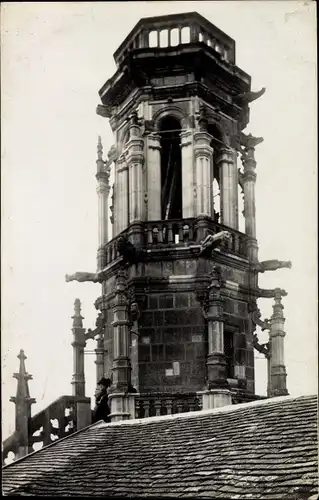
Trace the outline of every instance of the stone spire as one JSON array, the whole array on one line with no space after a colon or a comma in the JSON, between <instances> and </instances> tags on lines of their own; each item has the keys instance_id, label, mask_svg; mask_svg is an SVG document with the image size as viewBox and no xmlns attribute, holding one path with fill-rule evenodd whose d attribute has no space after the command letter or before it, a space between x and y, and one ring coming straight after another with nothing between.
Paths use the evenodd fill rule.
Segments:
<instances>
[{"instance_id":1,"label":"stone spire","mask_svg":"<svg viewBox=\"0 0 319 500\"><path fill-rule=\"evenodd\" d=\"M28 442L28 423L31 416L31 405L37 401L33 398L30 398L30 393L28 383L28 381L32 379L32 375L28 374L25 367L25 361L26 357L23 350L20 350L20 354L16 357L20 360L19 373L14 373L12 376L18 380L16 396L10 398L10 401L15 403L16 407L15 414L16 412L16 420L15 429L19 434L19 447L18 456L22 457L30 452Z\"/></svg>"},{"instance_id":2,"label":"stone spire","mask_svg":"<svg viewBox=\"0 0 319 500\"><path fill-rule=\"evenodd\" d=\"M85 386L84 363L84 349L86 345L85 335L85 331L82 320L84 319L81 314L81 301L77 298L74 303L74 316L72 316L73 322L72 333L73 331L73 341L72 345L73 349L73 369L72 384L73 388L72 392L74 396L85 396Z\"/></svg>"}]
</instances>

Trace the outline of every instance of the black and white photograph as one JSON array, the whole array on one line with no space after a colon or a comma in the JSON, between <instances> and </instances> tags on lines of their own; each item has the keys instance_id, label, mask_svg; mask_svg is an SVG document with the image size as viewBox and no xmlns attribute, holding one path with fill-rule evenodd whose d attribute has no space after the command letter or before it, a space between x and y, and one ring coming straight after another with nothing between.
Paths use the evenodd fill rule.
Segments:
<instances>
[{"instance_id":1,"label":"black and white photograph","mask_svg":"<svg viewBox=\"0 0 319 500\"><path fill-rule=\"evenodd\" d=\"M2 333L1 337L2 395L2 495L16 496L314 500L318 498L318 413L317 172L317 47L316 2L312 1L225 1L31 2L1 2L1 57Z\"/></svg>"}]
</instances>

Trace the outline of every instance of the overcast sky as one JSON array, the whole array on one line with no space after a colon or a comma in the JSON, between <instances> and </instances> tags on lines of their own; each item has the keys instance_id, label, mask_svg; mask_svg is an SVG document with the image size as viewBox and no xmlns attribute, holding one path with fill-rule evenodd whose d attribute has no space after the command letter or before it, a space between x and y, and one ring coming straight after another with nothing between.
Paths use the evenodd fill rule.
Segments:
<instances>
[{"instance_id":1,"label":"overcast sky","mask_svg":"<svg viewBox=\"0 0 319 500\"><path fill-rule=\"evenodd\" d=\"M289 295L283 300L286 323L285 350L289 393L294 394L317 393L317 268L316 237L317 233L316 120L316 43L315 2L229 2L160 2L2 3L2 305L2 379L3 437L14 431L14 404L9 402L9 397L15 395L17 385L11 374L19 369L17 355L22 347L27 355L27 369L33 376L30 386L31 396L37 399L32 412L39 411L63 394L71 394L72 363L71 328L74 298L82 299L85 328L94 327L96 314L93 303L100 294L100 285L90 283L65 283L64 274L79 271L95 271L97 243L96 144L100 133L107 152L114 141L107 119L97 116L98 90L115 71L113 53L140 18L195 10L236 40L237 65L252 76L252 89L267 88L265 95L251 105L251 121L245 132L264 137L264 142L256 148L257 170L256 203L260 260L270 259L291 260L294 267L260 275L260 286L272 288L279 286L287 290ZM95 382L94 356L86 355L87 396L92 396ZM256 360L256 393L265 393L265 361ZM264 317L271 316L272 299L258 301Z\"/></svg>"}]
</instances>

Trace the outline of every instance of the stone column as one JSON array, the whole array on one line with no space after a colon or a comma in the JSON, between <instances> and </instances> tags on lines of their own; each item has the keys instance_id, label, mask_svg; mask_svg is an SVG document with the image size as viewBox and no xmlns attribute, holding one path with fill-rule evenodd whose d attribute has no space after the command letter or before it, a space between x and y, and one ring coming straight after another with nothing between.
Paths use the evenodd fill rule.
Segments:
<instances>
[{"instance_id":1,"label":"stone column","mask_svg":"<svg viewBox=\"0 0 319 500\"><path fill-rule=\"evenodd\" d=\"M131 410L134 406L131 401L134 396L127 394L132 392L133 388L131 384L131 364L129 355L130 343L130 337L129 302L126 287L126 279L124 271L119 271L116 282L115 289L115 296L113 306L114 320L112 324L113 328L113 383L111 389L110 399L111 405L111 417L112 421L127 419L133 416Z\"/></svg>"},{"instance_id":2,"label":"stone column","mask_svg":"<svg viewBox=\"0 0 319 500\"><path fill-rule=\"evenodd\" d=\"M161 220L161 155L160 134L152 133L147 136L147 197L148 203L147 216L147 220L152 220L154 221Z\"/></svg>"},{"instance_id":3,"label":"stone column","mask_svg":"<svg viewBox=\"0 0 319 500\"><path fill-rule=\"evenodd\" d=\"M117 234L124 230L128 228L128 213L129 195L128 168L126 159L126 155L123 153L117 161L116 166L117 173L116 196L116 209L115 216L117 219Z\"/></svg>"},{"instance_id":4,"label":"stone column","mask_svg":"<svg viewBox=\"0 0 319 500\"><path fill-rule=\"evenodd\" d=\"M250 135L245 137L242 133L242 139L244 147L244 151L241 159L242 159L244 170L243 177L244 203L245 231L248 237L247 242L247 251L249 259L258 262L258 247L256 237L256 220L255 197L255 191L256 175L255 171L256 167L256 163L254 155L255 147L258 144L264 139L260 138L256 138Z\"/></svg>"},{"instance_id":5,"label":"stone column","mask_svg":"<svg viewBox=\"0 0 319 500\"><path fill-rule=\"evenodd\" d=\"M283 315L283 306L281 302L282 296L281 289L277 288L275 291L275 302L273 306L273 313L270 322L270 368L269 366L270 374L270 396L276 396L287 395L288 393L286 385L286 377L287 377L284 359L284 339L285 335L284 326L285 319Z\"/></svg>"},{"instance_id":6,"label":"stone column","mask_svg":"<svg viewBox=\"0 0 319 500\"><path fill-rule=\"evenodd\" d=\"M193 152L193 129L187 129L181 132L181 149L182 171L182 202L183 218L190 218L195 216L194 191L195 186L194 183L194 175Z\"/></svg>"},{"instance_id":7,"label":"stone column","mask_svg":"<svg viewBox=\"0 0 319 500\"><path fill-rule=\"evenodd\" d=\"M144 158L143 149L144 142L141 136L141 132L136 112L133 112L130 118L130 138L127 144L127 162L129 170L129 198L130 202L129 211L129 223L138 222L142 221L144 219L143 206L143 162Z\"/></svg>"},{"instance_id":8,"label":"stone column","mask_svg":"<svg viewBox=\"0 0 319 500\"><path fill-rule=\"evenodd\" d=\"M20 359L19 373L14 373L12 376L18 380L16 396L10 398L10 401L15 403L15 431L19 433L19 445L16 459L20 458L34 451L29 445L29 421L31 417L31 405L35 403L35 399L31 398L28 385L28 381L32 379L32 375L30 375L26 372L25 363L26 357L23 350L20 350L18 357L19 361Z\"/></svg>"},{"instance_id":9,"label":"stone column","mask_svg":"<svg viewBox=\"0 0 319 500\"><path fill-rule=\"evenodd\" d=\"M97 164L97 171L96 178L98 183L97 187L98 201L98 259L97 266L98 270L103 269L105 262L105 254L104 247L108 240L108 197L110 189L109 181L110 173L110 166L111 162L103 162L103 150L101 140L99 136L97 151L98 155Z\"/></svg>"},{"instance_id":10,"label":"stone column","mask_svg":"<svg viewBox=\"0 0 319 500\"><path fill-rule=\"evenodd\" d=\"M84 349L86 345L85 336L85 330L82 322L83 318L81 315L81 303L79 299L75 299L74 307L73 326L72 330L74 340L72 344L73 350L73 370L74 372L72 378L72 396L85 396L85 386L84 363Z\"/></svg>"},{"instance_id":11,"label":"stone column","mask_svg":"<svg viewBox=\"0 0 319 500\"><path fill-rule=\"evenodd\" d=\"M210 143L212 138L206 131L194 132L194 143L195 165L196 187L196 216L204 216L211 217L213 212L211 189L212 184L211 175L211 166L213 155L213 148L210 147Z\"/></svg>"},{"instance_id":12,"label":"stone column","mask_svg":"<svg viewBox=\"0 0 319 500\"><path fill-rule=\"evenodd\" d=\"M96 363L96 377L97 381L101 379L104 375L104 338L103 333L99 334L96 340L97 344L97 346L95 350L96 356L95 365Z\"/></svg>"},{"instance_id":13,"label":"stone column","mask_svg":"<svg viewBox=\"0 0 319 500\"><path fill-rule=\"evenodd\" d=\"M238 229L238 183L237 160L236 152L228 148L222 147L219 152L219 157L217 161L217 165L220 173L220 219L221 223L236 230Z\"/></svg>"},{"instance_id":14,"label":"stone column","mask_svg":"<svg viewBox=\"0 0 319 500\"><path fill-rule=\"evenodd\" d=\"M218 268L214 267L211 276L211 283L208 290L208 297L206 307L206 317L208 325L208 344L207 367L207 383L208 391L204 392L203 397L203 409L213 408L226 405L231 404L231 394L228 386L227 377L227 367L224 350L224 329L223 306L220 289L221 283L220 272Z\"/></svg>"}]
</instances>

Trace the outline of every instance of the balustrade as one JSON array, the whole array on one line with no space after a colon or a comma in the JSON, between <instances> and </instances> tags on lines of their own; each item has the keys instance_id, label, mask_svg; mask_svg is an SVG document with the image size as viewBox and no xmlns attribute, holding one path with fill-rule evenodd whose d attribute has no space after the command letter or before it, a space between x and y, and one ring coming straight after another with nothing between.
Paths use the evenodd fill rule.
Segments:
<instances>
[{"instance_id":1,"label":"balustrade","mask_svg":"<svg viewBox=\"0 0 319 500\"><path fill-rule=\"evenodd\" d=\"M136 395L135 404L135 412L136 418L143 418L181 413L192 411L198 411L202 409L202 402L201 397L195 393L173 394L154 393L152 394L144 394Z\"/></svg>"},{"instance_id":2,"label":"balustrade","mask_svg":"<svg viewBox=\"0 0 319 500\"><path fill-rule=\"evenodd\" d=\"M157 249L167 247L181 247L189 245L198 245L197 236L196 218L189 218L187 219L174 219L162 221L150 221L144 223L144 247L150 249L152 248ZM231 233L231 237L220 244L220 248L247 258L247 251L246 246L247 236L241 232L220 224L207 220L207 229L214 234L223 231L227 231ZM105 266L109 265L119 257L119 253L117 249L117 243L119 238L127 235L127 230L125 230L105 245Z\"/></svg>"},{"instance_id":3,"label":"balustrade","mask_svg":"<svg viewBox=\"0 0 319 500\"><path fill-rule=\"evenodd\" d=\"M178 45L200 42L210 47L220 54L221 58L234 64L234 42L223 33L200 16L191 14L188 16L169 16L169 18L153 20L144 19L142 24L139 29L132 33L130 39L124 42L116 52L114 56L117 64L121 63L132 49L176 47Z\"/></svg>"},{"instance_id":4,"label":"balustrade","mask_svg":"<svg viewBox=\"0 0 319 500\"><path fill-rule=\"evenodd\" d=\"M30 419L28 428L29 438L28 444L30 451L34 451L51 443L56 440L69 435L78 430L77 421L77 403L84 403L90 404L90 399L85 397L75 396L62 396L46 408L35 415ZM18 432L16 431L8 438L3 443L3 450L2 454L4 464L10 454L14 453L14 459L18 458L19 445L20 441Z\"/></svg>"}]
</instances>

